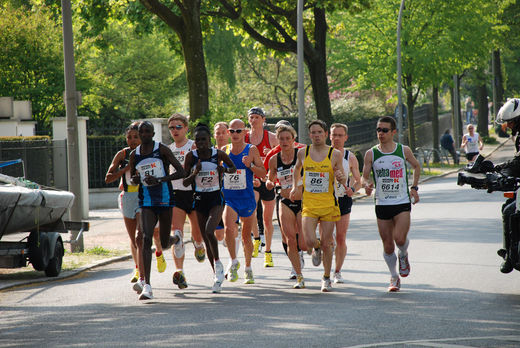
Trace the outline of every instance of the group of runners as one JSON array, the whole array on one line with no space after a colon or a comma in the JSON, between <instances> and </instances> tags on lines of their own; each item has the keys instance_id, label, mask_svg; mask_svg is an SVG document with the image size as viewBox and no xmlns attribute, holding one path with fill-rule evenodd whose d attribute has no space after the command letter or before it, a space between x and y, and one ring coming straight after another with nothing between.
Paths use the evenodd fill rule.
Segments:
<instances>
[{"instance_id":1,"label":"group of runners","mask_svg":"<svg viewBox=\"0 0 520 348\"><path fill-rule=\"evenodd\" d=\"M153 298L150 280L152 241L155 241L158 272L164 272L166 264L162 251L171 247L176 268L172 281L181 289L188 286L183 269L184 254L183 227L188 216L197 260L202 263L207 256L214 274L213 293L220 293L225 279L236 283L241 265L238 259L239 247L243 244L245 284L255 284L251 259L257 256L262 244L258 226L263 227L265 239L264 267L274 267L274 262L271 251L273 231L273 216L275 211L282 235L282 245L292 265L290 279L295 279L294 289L305 288L303 273L305 251L312 255L312 262L316 267L323 263L322 292L332 291L332 283L343 283L341 271L347 251L346 238L352 204L352 196L363 187L368 196L375 189L377 223L384 249L384 257L391 274L389 291L399 291L401 277L409 276L410 268L407 251L411 204L419 202L418 189L420 166L409 148L393 141L396 130L395 119L383 116L377 123L378 144L366 152L362 177L356 156L343 147L348 138L348 126L336 122L329 129L323 121L315 120L308 124L311 145L296 143L297 133L288 121L281 121L276 124L274 133L264 129L266 113L256 106L248 111L249 130L241 119L215 123L213 133L207 125L199 124L193 129L193 141L187 138L188 118L176 113L169 118L168 125L173 142L169 147L153 140L154 128L148 120L132 125L126 130L127 147L116 154L106 176L107 183L121 179L120 205L129 235L136 269L132 277L133 288L143 300ZM219 240L227 247L230 260L225 269L219 251ZM413 166L413 183L409 189L406 164ZM326 144L330 132L331 147ZM400 252L395 255L395 245ZM216 144L212 145L212 134Z\"/></svg>"}]
</instances>

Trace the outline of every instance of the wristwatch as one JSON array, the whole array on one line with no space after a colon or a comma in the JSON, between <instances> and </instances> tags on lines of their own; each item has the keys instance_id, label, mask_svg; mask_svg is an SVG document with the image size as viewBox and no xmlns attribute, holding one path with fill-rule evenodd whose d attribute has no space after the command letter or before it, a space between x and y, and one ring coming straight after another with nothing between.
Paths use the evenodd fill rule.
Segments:
<instances>
[{"instance_id":1,"label":"wristwatch","mask_svg":"<svg viewBox=\"0 0 520 348\"><path fill-rule=\"evenodd\" d=\"M418 191L419 187L418 189L418 186L411 186L410 189L412 189L416 191Z\"/></svg>"}]
</instances>

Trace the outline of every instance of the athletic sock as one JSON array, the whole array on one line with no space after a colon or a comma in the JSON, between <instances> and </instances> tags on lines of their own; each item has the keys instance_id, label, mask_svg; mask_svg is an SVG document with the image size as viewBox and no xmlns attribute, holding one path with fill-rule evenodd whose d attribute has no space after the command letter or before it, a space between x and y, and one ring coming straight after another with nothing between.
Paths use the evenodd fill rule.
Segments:
<instances>
[{"instance_id":1,"label":"athletic sock","mask_svg":"<svg viewBox=\"0 0 520 348\"><path fill-rule=\"evenodd\" d=\"M394 278L398 277L398 275L396 269L396 264L397 258L395 254L396 253L388 254L384 253L384 258L392 277Z\"/></svg>"},{"instance_id":2,"label":"athletic sock","mask_svg":"<svg viewBox=\"0 0 520 348\"><path fill-rule=\"evenodd\" d=\"M250 266L246 266L245 269L245 271L252 271L252 267Z\"/></svg>"},{"instance_id":3,"label":"athletic sock","mask_svg":"<svg viewBox=\"0 0 520 348\"><path fill-rule=\"evenodd\" d=\"M236 258L232 260L232 265L239 263L238 262L238 258L237 260Z\"/></svg>"},{"instance_id":4,"label":"athletic sock","mask_svg":"<svg viewBox=\"0 0 520 348\"><path fill-rule=\"evenodd\" d=\"M409 244L409 239L407 238L405 243L401 246L397 245L398 248L400 252L399 254L405 256L407 255L407 251Z\"/></svg>"},{"instance_id":5,"label":"athletic sock","mask_svg":"<svg viewBox=\"0 0 520 348\"><path fill-rule=\"evenodd\" d=\"M160 257L162 255L162 251L156 251L155 253L156 257ZM136 267L137 269L137 266Z\"/></svg>"}]
</instances>

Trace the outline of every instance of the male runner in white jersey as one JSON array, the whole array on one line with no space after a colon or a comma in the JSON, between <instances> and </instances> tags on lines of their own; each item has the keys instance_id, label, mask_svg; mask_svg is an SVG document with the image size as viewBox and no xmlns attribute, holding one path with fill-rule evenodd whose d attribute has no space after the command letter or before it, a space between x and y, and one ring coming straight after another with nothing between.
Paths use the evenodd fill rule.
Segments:
<instances>
[{"instance_id":1,"label":"male runner in white jersey","mask_svg":"<svg viewBox=\"0 0 520 348\"><path fill-rule=\"evenodd\" d=\"M343 279L341 275L341 270L347 253L346 236L349 224L352 204L352 197L356 191L361 188L361 179L358 161L354 153L344 148L346 142L348 138L348 128L345 124L337 123L331 124L330 135L331 145L342 154L342 162L344 171L347 178L347 183L346 188L338 182L335 187L336 195L340 209L341 219L335 222L336 232L335 263L335 270L333 279L334 283L343 283ZM352 174L353 184L349 177L350 172Z\"/></svg>"},{"instance_id":2,"label":"male runner in white jersey","mask_svg":"<svg viewBox=\"0 0 520 348\"><path fill-rule=\"evenodd\" d=\"M184 187L182 178L171 182L174 192L174 204L172 216L172 229L175 234L184 234L184 224L187 216L190 222L191 235L195 249L195 257L199 262L203 262L205 258L205 252L203 244L203 240L198 223L196 212L193 209L193 187ZM186 135L188 131L188 118L181 114L173 114L168 121L168 126L173 142L169 146L175 157L181 164L184 168L185 157L187 153L196 148L194 141L187 138ZM176 269L172 277L173 283L182 289L187 287L187 282L183 271L184 257L184 245L177 247L172 250Z\"/></svg>"},{"instance_id":3,"label":"male runner in white jersey","mask_svg":"<svg viewBox=\"0 0 520 348\"><path fill-rule=\"evenodd\" d=\"M414 205L419 202L418 185L420 174L420 166L409 147L393 141L393 139L397 131L395 119L389 116L379 118L377 125L377 133L379 144L367 151L365 155L362 182L367 195L371 195L375 185L375 208L379 233L384 246L384 258L391 274L391 278L388 292L400 291L400 277L408 277L410 270L410 265L408 259L408 250L409 241L407 237L410 226L411 201ZM408 183L406 161L413 167L413 181L409 190ZM399 250L399 275L396 270L396 264L395 245ZM369 177L372 170L374 181Z\"/></svg>"},{"instance_id":4,"label":"male runner in white jersey","mask_svg":"<svg viewBox=\"0 0 520 348\"><path fill-rule=\"evenodd\" d=\"M308 127L312 145L305 148L299 149L293 175L293 185L289 197L291 201L302 199L302 228L308 249L315 248L319 252L323 251L323 265L324 271L321 288L321 292L328 292L332 290L330 275L333 254L332 249L333 241L332 236L335 223L340 219L340 212L334 191L334 178L344 186L346 182L346 177L343 170L341 153L326 144L328 129L324 121L315 120L310 123ZM316 237L316 228L319 221L322 229L321 243ZM302 168L303 170L303 195L301 189Z\"/></svg>"}]
</instances>

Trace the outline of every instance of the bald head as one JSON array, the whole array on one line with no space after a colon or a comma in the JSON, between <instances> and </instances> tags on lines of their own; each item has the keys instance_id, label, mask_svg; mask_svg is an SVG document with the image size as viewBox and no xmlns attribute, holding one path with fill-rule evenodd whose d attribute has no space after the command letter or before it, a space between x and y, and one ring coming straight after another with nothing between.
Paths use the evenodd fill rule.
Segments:
<instances>
[{"instance_id":1,"label":"bald head","mask_svg":"<svg viewBox=\"0 0 520 348\"><path fill-rule=\"evenodd\" d=\"M233 119L233 120L229 122L229 127L234 129L241 128L245 128L245 124L242 120L238 119Z\"/></svg>"}]
</instances>

